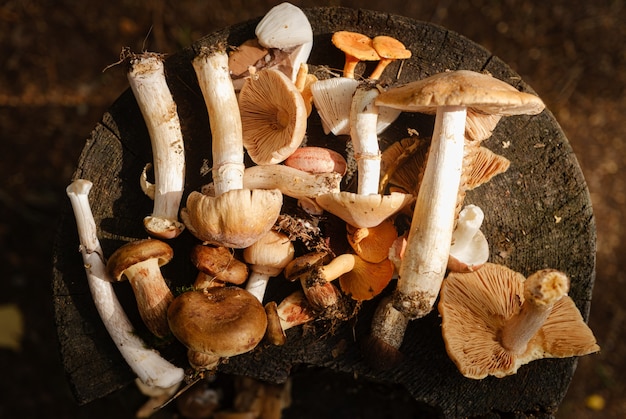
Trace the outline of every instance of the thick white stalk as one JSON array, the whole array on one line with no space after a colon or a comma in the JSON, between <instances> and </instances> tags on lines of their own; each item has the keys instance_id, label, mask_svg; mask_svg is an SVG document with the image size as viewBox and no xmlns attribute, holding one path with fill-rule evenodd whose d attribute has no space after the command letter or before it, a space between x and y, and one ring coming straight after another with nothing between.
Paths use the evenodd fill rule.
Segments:
<instances>
[{"instance_id":1,"label":"thick white stalk","mask_svg":"<svg viewBox=\"0 0 626 419\"><path fill-rule=\"evenodd\" d=\"M295 168L284 165L259 165L250 167L245 169L243 180L245 188L250 189L279 189L283 194L297 199L308 198L314 198L320 195L340 191L340 185L342 176L336 172L312 174Z\"/></svg>"},{"instance_id":2,"label":"thick white stalk","mask_svg":"<svg viewBox=\"0 0 626 419\"><path fill-rule=\"evenodd\" d=\"M256 271L252 271L246 283L245 289L257 298L261 302L263 302L265 291L269 282L270 275L266 273Z\"/></svg>"},{"instance_id":3,"label":"thick white stalk","mask_svg":"<svg viewBox=\"0 0 626 419\"><path fill-rule=\"evenodd\" d=\"M151 142L153 157L153 168L155 177L154 194L154 205L152 215L144 220L147 230L154 235L164 238L176 237L185 228L178 220L178 214L184 188L185 178L185 152L183 138L177 108L167 84L164 69L163 59L159 54L145 53L140 55L133 56L130 61L130 68L127 74L128 80L147 127Z\"/></svg>"},{"instance_id":4,"label":"thick white stalk","mask_svg":"<svg viewBox=\"0 0 626 419\"><path fill-rule=\"evenodd\" d=\"M395 307L410 319L420 318L430 312L438 295L445 274L448 261L454 224L456 204L462 170L466 108L458 106L438 107L434 130L423 179L419 189L407 242L406 250L400 266L396 294Z\"/></svg>"},{"instance_id":5,"label":"thick white stalk","mask_svg":"<svg viewBox=\"0 0 626 419\"><path fill-rule=\"evenodd\" d=\"M205 48L193 59L193 65L205 102L209 117L212 139L212 171L216 198L229 190L243 189L244 155L241 117L236 95L228 67L228 54L223 50Z\"/></svg>"},{"instance_id":6,"label":"thick white stalk","mask_svg":"<svg viewBox=\"0 0 626 419\"><path fill-rule=\"evenodd\" d=\"M354 153L357 164L358 182L357 193L361 195L379 194L380 170L381 155L379 147L377 132L378 108L373 102L379 93L378 89L372 86L366 85L360 85L356 90L352 101L350 115L350 134L354 149Z\"/></svg>"},{"instance_id":7,"label":"thick white stalk","mask_svg":"<svg viewBox=\"0 0 626 419\"><path fill-rule=\"evenodd\" d=\"M184 369L175 366L160 356L156 350L149 349L144 341L138 337L116 296L110 282L105 279L107 275L105 267L103 252L99 242L95 223L89 202L88 195L93 184L87 180L80 179L73 182L67 187L66 192L70 200L76 220L81 252L89 286L96 308L109 334L125 360L136 375L145 384L152 387L167 388L181 382L184 377Z\"/></svg>"}]
</instances>

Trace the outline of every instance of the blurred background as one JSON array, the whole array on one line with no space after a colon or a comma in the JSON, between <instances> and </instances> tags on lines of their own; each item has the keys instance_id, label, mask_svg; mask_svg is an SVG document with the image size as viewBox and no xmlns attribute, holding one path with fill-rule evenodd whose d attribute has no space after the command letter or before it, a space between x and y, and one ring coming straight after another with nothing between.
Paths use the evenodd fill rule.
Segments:
<instances>
[{"instance_id":1,"label":"blurred background","mask_svg":"<svg viewBox=\"0 0 626 419\"><path fill-rule=\"evenodd\" d=\"M114 0L103 2L24 0L4 0L0 5L0 144L8 149L0 154L0 370L0 417L96 418L114 415L116 406L137 403L119 395L78 408L63 374L56 336L50 285L52 246L59 214L68 204L65 192L86 139L107 108L127 87L126 77L117 69L102 71L117 60L123 46L172 54L213 30L262 15L279 2L260 0L205 1L197 0ZM449 0L410 2L403 0L292 1L299 7L326 6L362 7L436 23L461 34L491 51L514 69L539 94L560 123L577 156L590 190L597 226L597 272L589 322L603 351L580 359L574 379L556 417L565 418L626 418L626 348L624 344L626 281L624 251L622 218L626 197L623 169L626 158L624 130L626 71L626 6L623 0L582 1L578 0Z\"/></svg>"}]
</instances>

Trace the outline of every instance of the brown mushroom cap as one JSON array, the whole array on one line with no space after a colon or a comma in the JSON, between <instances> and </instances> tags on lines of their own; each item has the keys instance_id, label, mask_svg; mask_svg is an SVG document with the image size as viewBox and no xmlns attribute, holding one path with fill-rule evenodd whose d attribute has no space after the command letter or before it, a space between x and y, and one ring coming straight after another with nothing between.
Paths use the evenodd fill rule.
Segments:
<instances>
[{"instance_id":1,"label":"brown mushroom cap","mask_svg":"<svg viewBox=\"0 0 626 419\"><path fill-rule=\"evenodd\" d=\"M316 202L325 210L335 215L351 225L362 228L374 227L378 225L386 219L399 211L413 200L413 195L394 192L388 195L381 195L377 194L365 195L343 191L341 192L325 194L317 197Z\"/></svg>"},{"instance_id":2,"label":"brown mushroom cap","mask_svg":"<svg viewBox=\"0 0 626 419\"><path fill-rule=\"evenodd\" d=\"M154 239L143 239L130 242L125 244L116 250L110 257L107 262L107 270L111 278L120 281L126 279L124 273L128 268L138 263L157 258L159 267L167 264L173 257L173 249L166 243L160 240Z\"/></svg>"},{"instance_id":3,"label":"brown mushroom cap","mask_svg":"<svg viewBox=\"0 0 626 419\"><path fill-rule=\"evenodd\" d=\"M443 283L438 307L442 320L442 332L448 354L463 375L469 378L481 379L489 375L500 377L516 373L520 366L539 358L580 356L600 350L592 333L570 297L563 296L554 305L544 324L528 343L524 352L518 355L504 348L500 340L504 325L519 313L524 302L524 276L502 265L488 263L478 270L470 273L450 273Z\"/></svg>"},{"instance_id":4,"label":"brown mushroom cap","mask_svg":"<svg viewBox=\"0 0 626 419\"><path fill-rule=\"evenodd\" d=\"M168 321L173 335L190 350L222 357L229 357L241 354L254 349L264 336L267 324L267 319L264 308L256 298L242 288L230 286L226 287L211 288L203 290L188 291L175 298L168 310Z\"/></svg>"},{"instance_id":5,"label":"brown mushroom cap","mask_svg":"<svg viewBox=\"0 0 626 419\"><path fill-rule=\"evenodd\" d=\"M276 164L283 161L299 147L305 135L307 123L307 109L301 94L290 79L281 71L274 69L263 69L247 79L239 94L239 103L243 133L243 144L251 158L257 164Z\"/></svg>"},{"instance_id":6,"label":"brown mushroom cap","mask_svg":"<svg viewBox=\"0 0 626 419\"><path fill-rule=\"evenodd\" d=\"M208 243L234 248L244 248L249 246L270 230L277 219L282 207L282 195L279 190L241 189L235 189L227 192L217 197L212 197L193 191L189 194L186 205L181 212L181 218L191 233L199 239Z\"/></svg>"},{"instance_id":7,"label":"brown mushroom cap","mask_svg":"<svg viewBox=\"0 0 626 419\"><path fill-rule=\"evenodd\" d=\"M199 244L192 248L190 256L192 262L197 269L208 276L219 281L239 285L243 283L247 280L249 272L247 265L234 257L232 249L222 246L203 245Z\"/></svg>"},{"instance_id":8,"label":"brown mushroom cap","mask_svg":"<svg viewBox=\"0 0 626 419\"><path fill-rule=\"evenodd\" d=\"M535 95L519 91L505 82L486 74L465 70L457 70L438 74L400 86L389 89L378 96L376 100L376 106L386 106L411 112L435 113L438 106L465 106L484 113L506 116L521 114L537 114L543 111L545 105L541 99Z\"/></svg>"}]
</instances>

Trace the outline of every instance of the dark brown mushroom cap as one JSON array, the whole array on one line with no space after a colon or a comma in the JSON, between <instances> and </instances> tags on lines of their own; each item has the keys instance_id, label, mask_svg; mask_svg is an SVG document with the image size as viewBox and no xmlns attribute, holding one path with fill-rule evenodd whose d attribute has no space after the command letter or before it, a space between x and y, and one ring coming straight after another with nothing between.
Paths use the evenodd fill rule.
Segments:
<instances>
[{"instance_id":1,"label":"dark brown mushroom cap","mask_svg":"<svg viewBox=\"0 0 626 419\"><path fill-rule=\"evenodd\" d=\"M107 262L106 267L109 276L116 281L121 281L126 279L124 273L128 268L138 263L146 261L150 259L157 259L159 267L167 264L173 257L173 249L166 243L160 240L154 239L143 239L130 242L125 244L116 250L110 257Z\"/></svg>"},{"instance_id":2,"label":"dark brown mushroom cap","mask_svg":"<svg viewBox=\"0 0 626 419\"><path fill-rule=\"evenodd\" d=\"M386 106L411 112L434 113L439 106L464 106L485 113L505 116L509 115L528 114L533 115L542 112L545 106L542 100L536 95L519 91L514 87L503 81L486 74L465 70L439 73L424 79L414 81L407 84L389 89L378 96L375 103L379 106Z\"/></svg>"},{"instance_id":3,"label":"dark brown mushroom cap","mask_svg":"<svg viewBox=\"0 0 626 419\"><path fill-rule=\"evenodd\" d=\"M254 349L264 336L267 325L267 319L264 308L256 298L244 289L232 286L203 289L202 290L188 291L175 298L168 310L168 322L173 335L186 347L194 351L225 357L229 357L241 354Z\"/></svg>"}]
</instances>

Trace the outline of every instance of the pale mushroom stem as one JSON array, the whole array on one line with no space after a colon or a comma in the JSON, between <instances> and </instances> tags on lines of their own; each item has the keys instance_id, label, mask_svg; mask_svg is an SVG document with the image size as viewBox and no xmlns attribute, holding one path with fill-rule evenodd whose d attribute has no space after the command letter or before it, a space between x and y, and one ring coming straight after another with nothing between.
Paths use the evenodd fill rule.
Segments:
<instances>
[{"instance_id":1,"label":"pale mushroom stem","mask_svg":"<svg viewBox=\"0 0 626 419\"><path fill-rule=\"evenodd\" d=\"M406 250L400 266L396 294L395 307L410 319L421 318L431 311L440 289L446 270L454 226L456 204L462 170L466 108L461 106L447 106L437 108L434 130L423 179L418 193L411 225L407 240Z\"/></svg>"},{"instance_id":2,"label":"pale mushroom stem","mask_svg":"<svg viewBox=\"0 0 626 419\"><path fill-rule=\"evenodd\" d=\"M472 205L468 205L460 212L456 227L453 232L453 245L458 249L464 249L471 245L472 241L482 225L484 218L484 213L478 206Z\"/></svg>"},{"instance_id":3,"label":"pale mushroom stem","mask_svg":"<svg viewBox=\"0 0 626 419\"><path fill-rule=\"evenodd\" d=\"M81 252L89 286L96 308L108 332L122 356L139 379L148 386L155 387L167 388L181 382L184 377L184 370L175 366L160 356L158 352L147 347L146 343L137 336L134 328L125 313L115 294L111 283L106 279L107 273L102 249L98 240L96 226L89 202L88 195L93 184L87 180L80 179L73 182L67 187L66 192L70 200L76 220Z\"/></svg>"},{"instance_id":4,"label":"pale mushroom stem","mask_svg":"<svg viewBox=\"0 0 626 419\"><path fill-rule=\"evenodd\" d=\"M155 177L154 192L154 203L152 215L143 219L146 230L153 235L162 238L172 238L177 236L184 230L184 225L178 221L178 214L184 188L185 178L185 152L183 138L177 108L167 84L164 69L163 59L160 55L152 53L145 53L131 57L129 70L127 74L130 86L142 114L147 127L151 142L153 157L153 168Z\"/></svg>"},{"instance_id":5,"label":"pale mushroom stem","mask_svg":"<svg viewBox=\"0 0 626 419\"><path fill-rule=\"evenodd\" d=\"M367 85L360 85L356 90L352 102L350 116L350 133L353 144L355 158L357 162L358 184L357 194L365 195L378 194L380 178L380 171L381 155L378 142L377 130L378 108L374 103L374 101L380 92L374 87Z\"/></svg>"},{"instance_id":6,"label":"pale mushroom stem","mask_svg":"<svg viewBox=\"0 0 626 419\"><path fill-rule=\"evenodd\" d=\"M524 353L529 342L536 334L546 321L555 303L568 293L569 285L569 278L561 272L550 269L544 269L528 277L524 283L524 301L519 312L506 322L501 332L501 343L504 348L517 355Z\"/></svg>"},{"instance_id":7,"label":"pale mushroom stem","mask_svg":"<svg viewBox=\"0 0 626 419\"><path fill-rule=\"evenodd\" d=\"M212 139L212 171L216 197L230 190L243 189L244 156L242 126L240 112L235 91L229 71L228 64L228 56L225 51L205 48L194 59L192 63L203 95L209 116Z\"/></svg>"},{"instance_id":8,"label":"pale mushroom stem","mask_svg":"<svg viewBox=\"0 0 626 419\"><path fill-rule=\"evenodd\" d=\"M269 280L271 276L269 274L257 271L252 271L246 283L246 290L256 297L261 303L264 297L267 286L269 284Z\"/></svg>"}]
</instances>

